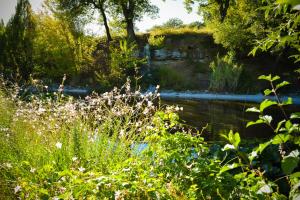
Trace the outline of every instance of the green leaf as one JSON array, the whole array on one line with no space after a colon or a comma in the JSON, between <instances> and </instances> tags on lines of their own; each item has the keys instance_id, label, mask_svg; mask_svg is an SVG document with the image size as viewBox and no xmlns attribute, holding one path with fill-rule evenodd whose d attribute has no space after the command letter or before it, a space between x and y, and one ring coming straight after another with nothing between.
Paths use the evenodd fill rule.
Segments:
<instances>
[{"instance_id":1,"label":"green leaf","mask_svg":"<svg viewBox=\"0 0 300 200\"><path fill-rule=\"evenodd\" d=\"M292 128L293 126L293 125L289 119L287 122L286 120L285 127L287 130L288 130Z\"/></svg>"},{"instance_id":2,"label":"green leaf","mask_svg":"<svg viewBox=\"0 0 300 200\"><path fill-rule=\"evenodd\" d=\"M296 172L292 174L291 173L290 178L300 178L300 172Z\"/></svg>"},{"instance_id":3,"label":"green leaf","mask_svg":"<svg viewBox=\"0 0 300 200\"><path fill-rule=\"evenodd\" d=\"M280 77L276 75L276 76L271 79L272 82L280 79Z\"/></svg>"},{"instance_id":4,"label":"green leaf","mask_svg":"<svg viewBox=\"0 0 300 200\"><path fill-rule=\"evenodd\" d=\"M262 153L266 147L268 147L271 143L271 141L270 141L263 143L259 144L259 145L256 150L257 152Z\"/></svg>"},{"instance_id":5,"label":"green leaf","mask_svg":"<svg viewBox=\"0 0 300 200\"><path fill-rule=\"evenodd\" d=\"M290 139L290 135L280 134L276 135L272 140L272 144L276 145L277 144L285 143Z\"/></svg>"},{"instance_id":6,"label":"green leaf","mask_svg":"<svg viewBox=\"0 0 300 200\"><path fill-rule=\"evenodd\" d=\"M264 90L264 95L266 96L270 95L273 91L269 89L265 89L267 90Z\"/></svg>"},{"instance_id":7,"label":"green leaf","mask_svg":"<svg viewBox=\"0 0 300 200\"><path fill-rule=\"evenodd\" d=\"M278 90L280 88L290 84L289 82L285 81L284 81L280 83L276 85L276 86L275 90Z\"/></svg>"},{"instance_id":8,"label":"green leaf","mask_svg":"<svg viewBox=\"0 0 300 200\"><path fill-rule=\"evenodd\" d=\"M220 170L219 174L221 174L225 172L236 168L241 166L241 165L237 163L232 163L234 164L228 164L223 166Z\"/></svg>"},{"instance_id":9,"label":"green leaf","mask_svg":"<svg viewBox=\"0 0 300 200\"><path fill-rule=\"evenodd\" d=\"M255 121L252 121L248 122L246 126L247 127L249 127L255 125L264 123L264 121L260 119L254 122Z\"/></svg>"},{"instance_id":10,"label":"green leaf","mask_svg":"<svg viewBox=\"0 0 300 200\"><path fill-rule=\"evenodd\" d=\"M259 76L258 79L260 80L264 80L271 81L272 79L272 77L270 73L268 76L264 75Z\"/></svg>"},{"instance_id":11,"label":"green leaf","mask_svg":"<svg viewBox=\"0 0 300 200\"><path fill-rule=\"evenodd\" d=\"M238 148L240 141L241 141L239 133L235 133L234 136L234 140L233 145L237 148Z\"/></svg>"},{"instance_id":12,"label":"green leaf","mask_svg":"<svg viewBox=\"0 0 300 200\"><path fill-rule=\"evenodd\" d=\"M292 113L290 117L292 119L300 119L300 112L296 112L298 113Z\"/></svg>"},{"instance_id":13,"label":"green leaf","mask_svg":"<svg viewBox=\"0 0 300 200\"><path fill-rule=\"evenodd\" d=\"M277 125L277 127L274 132L277 133L278 133L280 129L284 122L285 124L286 120L284 120L280 121Z\"/></svg>"},{"instance_id":14,"label":"green leaf","mask_svg":"<svg viewBox=\"0 0 300 200\"><path fill-rule=\"evenodd\" d=\"M271 124L273 118L271 117L273 116L265 115L263 116L258 117L265 122L263 123L270 124Z\"/></svg>"},{"instance_id":15,"label":"green leaf","mask_svg":"<svg viewBox=\"0 0 300 200\"><path fill-rule=\"evenodd\" d=\"M260 113L260 110L255 107L250 108L246 109L246 112L253 112Z\"/></svg>"},{"instance_id":16,"label":"green leaf","mask_svg":"<svg viewBox=\"0 0 300 200\"><path fill-rule=\"evenodd\" d=\"M265 99L260 105L260 112L262 112L267 108L273 105L277 105L277 102L269 100L270 99Z\"/></svg>"},{"instance_id":17,"label":"green leaf","mask_svg":"<svg viewBox=\"0 0 300 200\"><path fill-rule=\"evenodd\" d=\"M299 158L299 151L297 150L295 150L291 152L288 156L284 157L284 158L281 163L281 167L284 173L288 175L291 174L298 165L300 159Z\"/></svg>"},{"instance_id":18,"label":"green leaf","mask_svg":"<svg viewBox=\"0 0 300 200\"><path fill-rule=\"evenodd\" d=\"M290 97L289 96L287 100L282 102L281 105L289 105L293 104L293 99Z\"/></svg>"},{"instance_id":19,"label":"green leaf","mask_svg":"<svg viewBox=\"0 0 300 200\"><path fill-rule=\"evenodd\" d=\"M300 0L277 0L276 3L279 4L288 4L294 6L298 5L299 3L300 5Z\"/></svg>"}]
</instances>

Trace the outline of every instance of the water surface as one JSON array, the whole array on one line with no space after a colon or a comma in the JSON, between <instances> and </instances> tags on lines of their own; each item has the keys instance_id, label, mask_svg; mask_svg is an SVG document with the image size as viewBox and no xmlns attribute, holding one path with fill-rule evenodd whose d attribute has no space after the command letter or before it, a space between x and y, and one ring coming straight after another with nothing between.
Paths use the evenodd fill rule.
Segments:
<instances>
[{"instance_id":1,"label":"water surface","mask_svg":"<svg viewBox=\"0 0 300 200\"><path fill-rule=\"evenodd\" d=\"M201 100L192 100L164 99L162 102L165 104L177 105L183 107L183 111L179 113L180 117L188 124L196 127L200 129L208 124L207 128L203 133L204 137L210 140L214 140L215 141L220 139L220 133L227 133L231 130L235 131L240 133L241 137L250 139L255 138L270 138L273 134L271 128L266 125L257 125L246 128L247 122L258 119L258 113L253 113L245 112L247 108L259 105L256 103L227 101ZM283 115L277 107L273 107L266 110L266 114L273 116L275 122L282 119ZM286 113L296 112L300 112L300 106L293 106L286 107Z\"/></svg>"}]
</instances>

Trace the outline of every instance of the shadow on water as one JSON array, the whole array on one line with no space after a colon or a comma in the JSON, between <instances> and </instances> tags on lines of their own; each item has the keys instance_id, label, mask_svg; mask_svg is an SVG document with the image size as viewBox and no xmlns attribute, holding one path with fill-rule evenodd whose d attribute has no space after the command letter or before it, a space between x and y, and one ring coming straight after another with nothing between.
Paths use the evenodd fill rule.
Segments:
<instances>
[{"instance_id":1,"label":"shadow on water","mask_svg":"<svg viewBox=\"0 0 300 200\"><path fill-rule=\"evenodd\" d=\"M255 106L259 105L255 103L247 103L228 101L197 100L183 100L170 99L161 101L164 104L173 105L177 105L183 107L183 110L179 114L182 120L184 120L186 124L191 125L195 127L200 129L208 124L207 128L203 133L204 137L209 140L214 141L220 140L220 133L227 133L231 130L239 132L242 138L255 139L253 138L265 139L271 137L273 134L272 129L266 125L257 125L246 128L247 122L257 120L259 114L246 112L246 109ZM276 107L272 107L267 109L265 114L270 115L274 118L274 124L280 120L284 117L280 110ZM285 109L287 113L296 112L300 112L300 106L291 105L293 106L286 107Z\"/></svg>"}]
</instances>

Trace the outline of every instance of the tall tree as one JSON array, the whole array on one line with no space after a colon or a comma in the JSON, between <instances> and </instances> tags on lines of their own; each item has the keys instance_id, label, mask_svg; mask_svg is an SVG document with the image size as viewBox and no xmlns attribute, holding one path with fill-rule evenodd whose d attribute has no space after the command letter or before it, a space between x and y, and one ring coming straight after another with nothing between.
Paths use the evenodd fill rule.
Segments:
<instances>
[{"instance_id":1,"label":"tall tree","mask_svg":"<svg viewBox=\"0 0 300 200\"><path fill-rule=\"evenodd\" d=\"M147 14L153 16L158 12L158 8L155 5L151 4L150 0L111 0L112 5L116 8L116 12L118 13L122 13L126 26L127 36L129 41L137 41L136 35L134 29L134 22L141 19L145 14Z\"/></svg>"},{"instance_id":2,"label":"tall tree","mask_svg":"<svg viewBox=\"0 0 300 200\"><path fill-rule=\"evenodd\" d=\"M50 1L55 2L63 9L65 9L70 11L70 13L76 14L81 13L86 9L94 9L98 10L101 16L105 27L107 39L108 44L112 39L108 22L107 14L106 14L108 6L108 0L52 0Z\"/></svg>"},{"instance_id":3,"label":"tall tree","mask_svg":"<svg viewBox=\"0 0 300 200\"><path fill-rule=\"evenodd\" d=\"M35 26L34 19L31 7L29 0L18 0L16 8L16 12L14 16L10 20L7 25L6 32L6 43L7 41L5 52L5 67L9 67L11 73L14 73L14 77L20 75L23 79L27 80L32 72L34 67L33 58L33 41L35 34Z\"/></svg>"}]
</instances>

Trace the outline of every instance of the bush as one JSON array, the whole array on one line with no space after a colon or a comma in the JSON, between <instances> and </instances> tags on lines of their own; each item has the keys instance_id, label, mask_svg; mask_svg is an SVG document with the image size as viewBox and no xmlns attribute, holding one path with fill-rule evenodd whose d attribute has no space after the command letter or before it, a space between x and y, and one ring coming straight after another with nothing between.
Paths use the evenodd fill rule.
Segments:
<instances>
[{"instance_id":1,"label":"bush","mask_svg":"<svg viewBox=\"0 0 300 200\"><path fill-rule=\"evenodd\" d=\"M101 84L102 87L106 88L111 88L114 86L120 86L126 82L126 77L134 78L137 83L140 73L140 67L145 63L145 59L138 57L138 49L136 44L131 44L124 40L119 40L119 46L111 45L109 49L109 57L104 59L107 59L108 65L108 69L104 69L96 72L97 81Z\"/></svg>"},{"instance_id":2,"label":"bush","mask_svg":"<svg viewBox=\"0 0 300 200\"><path fill-rule=\"evenodd\" d=\"M213 61L210 65L210 67L212 71L210 83L210 89L214 91L228 91L232 92L236 90L239 81L240 75L243 69L243 66L238 64L234 62L234 54L230 52L225 56L220 58L218 54L215 61Z\"/></svg>"}]
</instances>

